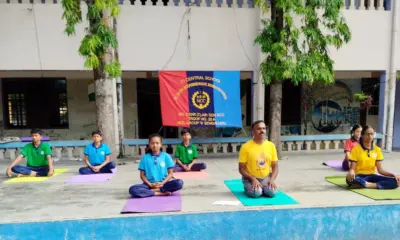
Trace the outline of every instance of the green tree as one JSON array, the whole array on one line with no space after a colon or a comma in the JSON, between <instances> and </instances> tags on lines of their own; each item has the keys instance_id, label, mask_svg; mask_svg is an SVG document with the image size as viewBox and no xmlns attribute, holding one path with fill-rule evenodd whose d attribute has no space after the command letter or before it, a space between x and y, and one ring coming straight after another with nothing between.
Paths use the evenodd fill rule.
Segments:
<instances>
[{"instance_id":1,"label":"green tree","mask_svg":"<svg viewBox=\"0 0 400 240\"><path fill-rule=\"evenodd\" d=\"M326 84L331 84L335 82L334 69L334 63L329 54L328 48L332 46L339 48L350 40L351 34L349 28L340 12L343 6L343 0L271 0L269 5L267 0L255 0L255 4L260 8L264 16L270 15L270 17L261 20L263 25L260 33L255 40L255 44L259 45L264 58L260 66L260 72L265 83L270 86L269 138L277 147L279 156L281 156L281 144L280 140L281 118L282 86L282 81L290 81L296 85L304 83L312 84L316 82Z\"/></svg>"},{"instance_id":2,"label":"green tree","mask_svg":"<svg viewBox=\"0 0 400 240\"><path fill-rule=\"evenodd\" d=\"M113 26L115 17L119 15L120 9L118 0L85 0L83 1L87 6L86 18L88 22L83 40L78 51L85 59L84 67L93 71L95 83L96 109L96 118L97 126L103 134L104 141L108 143L112 149L114 155L117 154L119 149L116 142L115 135L113 96L115 88L112 84L115 84L114 79L121 76L121 68L120 64L115 57L115 51L118 46L118 41ZM65 31L68 36L74 35L77 25L82 22L82 14L81 1L77 0L62 0L62 5L64 12L62 17L66 22L66 26Z\"/></svg>"}]
</instances>

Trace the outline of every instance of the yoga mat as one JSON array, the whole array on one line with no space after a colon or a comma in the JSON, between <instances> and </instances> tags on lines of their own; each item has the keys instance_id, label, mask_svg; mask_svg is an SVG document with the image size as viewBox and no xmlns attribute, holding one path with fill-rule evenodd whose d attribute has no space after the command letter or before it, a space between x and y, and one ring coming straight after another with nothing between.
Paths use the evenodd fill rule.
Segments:
<instances>
[{"instance_id":1,"label":"yoga mat","mask_svg":"<svg viewBox=\"0 0 400 240\"><path fill-rule=\"evenodd\" d=\"M347 184L346 183L346 177L344 176L329 176L325 178L326 181L336 185L343 188L359 194L372 199L377 200L400 200L400 190L398 189L387 190L369 189L349 189Z\"/></svg>"},{"instance_id":2,"label":"yoga mat","mask_svg":"<svg viewBox=\"0 0 400 240\"><path fill-rule=\"evenodd\" d=\"M323 165L328 166L335 169L341 171L345 171L342 168L342 162L344 161L340 160L331 160L333 161L328 161L323 163Z\"/></svg>"},{"instance_id":3,"label":"yoga mat","mask_svg":"<svg viewBox=\"0 0 400 240\"><path fill-rule=\"evenodd\" d=\"M65 181L65 183L73 184L80 183L93 183L106 182L112 178L115 174L117 171L117 169L115 168L111 170L114 173L100 173L96 174L80 175L73 176L73 177Z\"/></svg>"},{"instance_id":4,"label":"yoga mat","mask_svg":"<svg viewBox=\"0 0 400 240\"><path fill-rule=\"evenodd\" d=\"M21 138L21 142L31 142L32 140L32 138L27 136L25 137L21 137L20 140ZM50 141L50 137L48 136L42 136L41 142L42 141Z\"/></svg>"},{"instance_id":5,"label":"yoga mat","mask_svg":"<svg viewBox=\"0 0 400 240\"><path fill-rule=\"evenodd\" d=\"M132 198L128 200L121 212L122 214L127 213L149 213L168 212L181 211L181 196L179 192L175 192L170 196L157 196L146 198Z\"/></svg>"},{"instance_id":6,"label":"yoga mat","mask_svg":"<svg viewBox=\"0 0 400 240\"><path fill-rule=\"evenodd\" d=\"M204 171L195 171L193 172L175 172L174 174L174 178L179 179L203 179L208 178L208 173Z\"/></svg>"},{"instance_id":7,"label":"yoga mat","mask_svg":"<svg viewBox=\"0 0 400 240\"><path fill-rule=\"evenodd\" d=\"M224 183L241 202L244 206L252 206L275 205L285 205L298 204L298 202L279 190L278 191L277 195L273 198L269 198L264 196L262 196L258 198L251 198L245 195L242 180L238 179L234 179L236 180L225 180Z\"/></svg>"},{"instance_id":8,"label":"yoga mat","mask_svg":"<svg viewBox=\"0 0 400 240\"><path fill-rule=\"evenodd\" d=\"M20 183L37 182L41 182L45 181L51 177L39 177L21 176L23 177L15 177L4 182L5 183ZM52 177L53 177L61 174L69 170L69 169L64 168L62 169L54 169L54 174Z\"/></svg>"}]
</instances>

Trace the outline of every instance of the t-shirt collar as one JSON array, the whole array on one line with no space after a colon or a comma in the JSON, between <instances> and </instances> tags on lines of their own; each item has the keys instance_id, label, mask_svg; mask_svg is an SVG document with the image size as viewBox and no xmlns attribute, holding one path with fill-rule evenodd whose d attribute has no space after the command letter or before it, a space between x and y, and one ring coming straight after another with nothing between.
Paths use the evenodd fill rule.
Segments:
<instances>
[{"instance_id":1,"label":"t-shirt collar","mask_svg":"<svg viewBox=\"0 0 400 240\"><path fill-rule=\"evenodd\" d=\"M183 147L188 148L192 146L192 144L193 143L189 142L189 145L186 147L183 141L181 144Z\"/></svg>"},{"instance_id":2,"label":"t-shirt collar","mask_svg":"<svg viewBox=\"0 0 400 240\"><path fill-rule=\"evenodd\" d=\"M359 140L358 140L353 137L351 139L352 142L359 142Z\"/></svg>"},{"instance_id":3,"label":"t-shirt collar","mask_svg":"<svg viewBox=\"0 0 400 240\"><path fill-rule=\"evenodd\" d=\"M103 144L104 143L100 143L99 147L96 147L94 142L93 144L92 142L92 146L97 149L102 148Z\"/></svg>"},{"instance_id":4,"label":"t-shirt collar","mask_svg":"<svg viewBox=\"0 0 400 240\"><path fill-rule=\"evenodd\" d=\"M41 147L42 143L41 140L38 146L36 147L33 141L32 140L32 145L35 149L39 149Z\"/></svg>"},{"instance_id":5,"label":"t-shirt collar","mask_svg":"<svg viewBox=\"0 0 400 240\"><path fill-rule=\"evenodd\" d=\"M360 144L363 150L374 150L374 145L372 142L371 147L370 149L369 149L364 146L362 141L360 141Z\"/></svg>"},{"instance_id":6,"label":"t-shirt collar","mask_svg":"<svg viewBox=\"0 0 400 240\"><path fill-rule=\"evenodd\" d=\"M157 154L157 155L152 152L148 153L153 157L158 157L162 154L161 150L159 154Z\"/></svg>"}]
</instances>

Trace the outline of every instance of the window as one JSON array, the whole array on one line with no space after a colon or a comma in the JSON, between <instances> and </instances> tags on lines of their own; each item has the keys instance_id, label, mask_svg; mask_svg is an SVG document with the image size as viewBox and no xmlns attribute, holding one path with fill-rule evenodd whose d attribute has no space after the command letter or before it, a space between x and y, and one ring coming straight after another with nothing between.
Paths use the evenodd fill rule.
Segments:
<instances>
[{"instance_id":1,"label":"window","mask_svg":"<svg viewBox=\"0 0 400 240\"><path fill-rule=\"evenodd\" d=\"M9 129L40 128L46 129L51 128L69 128L68 113L68 106L66 80L62 79L36 78L20 79L3 79L3 101L4 111L4 117L5 127Z\"/></svg>"}]
</instances>

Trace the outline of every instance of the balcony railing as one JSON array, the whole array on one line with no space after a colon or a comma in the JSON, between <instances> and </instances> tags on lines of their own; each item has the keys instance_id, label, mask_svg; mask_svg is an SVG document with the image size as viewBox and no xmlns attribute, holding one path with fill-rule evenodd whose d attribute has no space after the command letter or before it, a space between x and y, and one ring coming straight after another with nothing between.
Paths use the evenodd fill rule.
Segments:
<instances>
[{"instance_id":1,"label":"balcony railing","mask_svg":"<svg viewBox=\"0 0 400 240\"><path fill-rule=\"evenodd\" d=\"M140 6L167 6L174 7L183 6L202 7L239 8L254 8L254 0L119 0L121 5ZM383 11L387 11L391 9L391 0L343 0L345 5L345 9L350 10L368 10ZM15 4L59 4L62 0L0 0L0 3Z\"/></svg>"}]
</instances>

